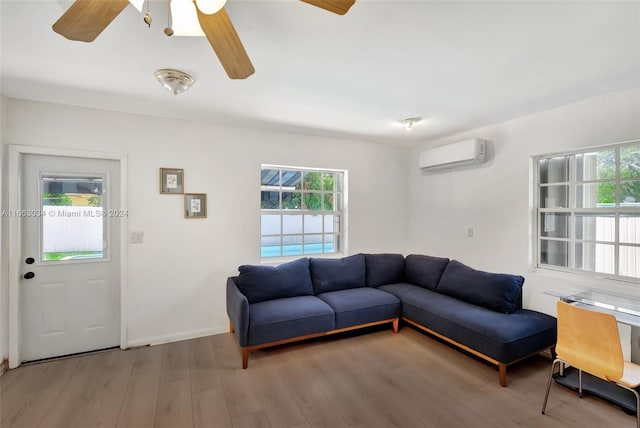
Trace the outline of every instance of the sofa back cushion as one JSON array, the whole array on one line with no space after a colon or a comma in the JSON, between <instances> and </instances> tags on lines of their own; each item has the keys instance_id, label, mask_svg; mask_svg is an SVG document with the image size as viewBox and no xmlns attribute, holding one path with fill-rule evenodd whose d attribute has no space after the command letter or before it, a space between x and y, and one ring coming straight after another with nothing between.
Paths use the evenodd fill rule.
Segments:
<instances>
[{"instance_id":1,"label":"sofa back cushion","mask_svg":"<svg viewBox=\"0 0 640 428\"><path fill-rule=\"evenodd\" d=\"M309 262L308 258L301 258L277 266L255 265L243 265L238 268L240 273L236 282L239 289L246 296L249 303L255 303L263 301L281 298L309 295L313 295L313 289L309 269Z\"/></svg>"},{"instance_id":2,"label":"sofa back cushion","mask_svg":"<svg viewBox=\"0 0 640 428\"><path fill-rule=\"evenodd\" d=\"M311 278L315 294L365 286L365 258L364 254L358 254L338 259L316 258L309 259Z\"/></svg>"},{"instance_id":3,"label":"sofa back cushion","mask_svg":"<svg viewBox=\"0 0 640 428\"><path fill-rule=\"evenodd\" d=\"M436 291L443 294L502 313L511 313L520 308L520 294L525 279L521 276L517 275L483 272L472 268L456 260L452 260L446 267Z\"/></svg>"},{"instance_id":4,"label":"sofa back cushion","mask_svg":"<svg viewBox=\"0 0 640 428\"><path fill-rule=\"evenodd\" d=\"M403 254L365 254L366 268L366 285L372 287L377 287L383 285L404 282L405 260Z\"/></svg>"},{"instance_id":5,"label":"sofa back cushion","mask_svg":"<svg viewBox=\"0 0 640 428\"><path fill-rule=\"evenodd\" d=\"M408 255L405 260L405 277L407 282L435 291L447 264L449 263L449 259L424 255Z\"/></svg>"}]
</instances>

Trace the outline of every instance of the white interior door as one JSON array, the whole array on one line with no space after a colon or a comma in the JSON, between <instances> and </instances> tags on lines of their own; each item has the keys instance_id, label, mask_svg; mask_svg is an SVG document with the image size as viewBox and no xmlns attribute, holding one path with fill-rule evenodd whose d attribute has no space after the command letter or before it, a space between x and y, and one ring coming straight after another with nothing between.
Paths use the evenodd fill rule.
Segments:
<instances>
[{"instance_id":1,"label":"white interior door","mask_svg":"<svg viewBox=\"0 0 640 428\"><path fill-rule=\"evenodd\" d=\"M118 346L120 341L120 222L125 213L119 209L120 169L118 160L111 160L25 154L23 158L21 188L21 278L20 283L21 361L29 361Z\"/></svg>"}]
</instances>

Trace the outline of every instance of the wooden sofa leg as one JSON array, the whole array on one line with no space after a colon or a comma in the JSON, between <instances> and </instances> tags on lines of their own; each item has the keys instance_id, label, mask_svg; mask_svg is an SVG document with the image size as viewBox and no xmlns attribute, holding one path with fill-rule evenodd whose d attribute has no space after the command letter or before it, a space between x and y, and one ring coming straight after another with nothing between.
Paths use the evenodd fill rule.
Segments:
<instances>
[{"instance_id":1,"label":"wooden sofa leg","mask_svg":"<svg viewBox=\"0 0 640 428\"><path fill-rule=\"evenodd\" d=\"M249 352L250 351L242 347L242 368L245 369L248 367Z\"/></svg>"},{"instance_id":2,"label":"wooden sofa leg","mask_svg":"<svg viewBox=\"0 0 640 428\"><path fill-rule=\"evenodd\" d=\"M232 335L233 334L235 330L234 331L234 327L231 321L229 323L229 331Z\"/></svg>"},{"instance_id":3,"label":"wooden sofa leg","mask_svg":"<svg viewBox=\"0 0 640 428\"><path fill-rule=\"evenodd\" d=\"M500 386L503 387L507 387L507 383L506 364L500 363L498 364L499 372L499 378Z\"/></svg>"},{"instance_id":4,"label":"wooden sofa leg","mask_svg":"<svg viewBox=\"0 0 640 428\"><path fill-rule=\"evenodd\" d=\"M398 333L399 329L399 318L396 318L393 322L393 331L396 335Z\"/></svg>"}]
</instances>

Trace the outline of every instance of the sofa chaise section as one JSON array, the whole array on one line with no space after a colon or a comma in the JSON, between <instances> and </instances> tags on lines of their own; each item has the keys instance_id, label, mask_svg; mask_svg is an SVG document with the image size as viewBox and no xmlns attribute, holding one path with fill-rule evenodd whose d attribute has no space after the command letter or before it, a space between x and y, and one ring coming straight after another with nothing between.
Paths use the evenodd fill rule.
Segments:
<instances>
[{"instance_id":1,"label":"sofa chaise section","mask_svg":"<svg viewBox=\"0 0 640 428\"><path fill-rule=\"evenodd\" d=\"M535 311L519 309L509 314L492 311L412 284L400 283L381 287L381 289L401 297L402 303L402 320L426 332L477 356L497 366L499 370L499 381L502 386L506 386L506 370L507 366L551 347L554 342L556 325L555 318Z\"/></svg>"},{"instance_id":2,"label":"sofa chaise section","mask_svg":"<svg viewBox=\"0 0 640 428\"><path fill-rule=\"evenodd\" d=\"M522 308L521 290L524 280L521 276L478 271L455 260L451 261L423 256L408 256L406 278L414 283L407 282L383 285L380 289L395 295L402 301L402 320L498 366L500 384L506 387L506 370L507 366L553 346L556 340L556 318L542 313ZM419 280L427 277L423 274L412 275L424 271L440 271L440 275L431 277L430 281Z\"/></svg>"}]
</instances>

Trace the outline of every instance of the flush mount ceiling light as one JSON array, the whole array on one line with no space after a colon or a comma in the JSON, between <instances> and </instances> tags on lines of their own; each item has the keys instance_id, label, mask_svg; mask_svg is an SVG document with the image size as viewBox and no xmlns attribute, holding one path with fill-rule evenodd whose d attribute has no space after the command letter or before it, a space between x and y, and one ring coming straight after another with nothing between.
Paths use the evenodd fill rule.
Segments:
<instances>
[{"instance_id":1,"label":"flush mount ceiling light","mask_svg":"<svg viewBox=\"0 0 640 428\"><path fill-rule=\"evenodd\" d=\"M174 94L177 95L185 91L191 87L195 81L192 76L184 72L173 69L159 69L154 72L154 74L162 86Z\"/></svg>"},{"instance_id":2,"label":"flush mount ceiling light","mask_svg":"<svg viewBox=\"0 0 640 428\"><path fill-rule=\"evenodd\" d=\"M400 121L400 123L404 126L407 131L411 131L416 123L418 123L422 121L422 117L410 117L412 118L407 118Z\"/></svg>"}]
</instances>

